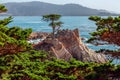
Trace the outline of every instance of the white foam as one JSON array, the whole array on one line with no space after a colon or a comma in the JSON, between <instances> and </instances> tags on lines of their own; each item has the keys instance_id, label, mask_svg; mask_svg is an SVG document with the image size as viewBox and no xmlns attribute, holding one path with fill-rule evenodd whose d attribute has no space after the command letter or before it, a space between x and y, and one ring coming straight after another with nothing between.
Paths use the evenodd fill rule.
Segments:
<instances>
[{"instance_id":1,"label":"white foam","mask_svg":"<svg viewBox=\"0 0 120 80\"><path fill-rule=\"evenodd\" d=\"M28 40L28 43L35 44L36 44L44 40L45 39L35 39L33 40Z\"/></svg>"}]
</instances>

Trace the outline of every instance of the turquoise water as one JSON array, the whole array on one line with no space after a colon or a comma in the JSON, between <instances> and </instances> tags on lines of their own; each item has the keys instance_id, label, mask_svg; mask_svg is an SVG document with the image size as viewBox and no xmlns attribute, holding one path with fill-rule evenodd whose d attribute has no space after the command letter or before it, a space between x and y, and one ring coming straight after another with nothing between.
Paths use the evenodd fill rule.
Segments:
<instances>
[{"instance_id":1,"label":"turquoise water","mask_svg":"<svg viewBox=\"0 0 120 80\"><path fill-rule=\"evenodd\" d=\"M63 16L61 19L62 23L63 22L65 23L63 24L61 29L73 29L78 28L80 31L80 36L86 39L85 40L86 40L90 37L89 33L95 31L96 27L95 23L92 21L88 20L88 16ZM39 16L14 16L13 18L13 22L8 25L8 26L12 27L14 26L18 26L24 28L32 28L34 32L37 31L47 32L51 32L52 31L51 27L48 26L48 23L41 20L43 18ZM113 45L105 45L95 46L91 44L85 43L88 47L95 50L104 49L111 49L111 50L120 48L120 47ZM5 16L1 16L0 19L6 18L5 17ZM86 41L82 41L84 42Z\"/></svg>"}]
</instances>

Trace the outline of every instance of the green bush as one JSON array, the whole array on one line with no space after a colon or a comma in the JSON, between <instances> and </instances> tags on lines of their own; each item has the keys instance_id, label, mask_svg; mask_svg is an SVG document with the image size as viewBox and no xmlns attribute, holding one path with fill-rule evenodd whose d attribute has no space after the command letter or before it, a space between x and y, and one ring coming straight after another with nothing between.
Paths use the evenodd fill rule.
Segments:
<instances>
[{"instance_id":1,"label":"green bush","mask_svg":"<svg viewBox=\"0 0 120 80\"><path fill-rule=\"evenodd\" d=\"M117 66L110 63L106 63L102 64L95 63L81 62L74 59L72 59L68 62L54 58L50 58L49 55L51 54L44 52L46 51L38 51L33 50L29 51L21 53L10 55L1 56L0 59L0 79L3 80L28 80L26 79L33 80L68 80L80 80L78 79L85 80L93 80L97 79L98 76L104 80L105 79L107 79L111 77L112 74L115 78L120 76L119 72L120 70L120 65L117 65Z\"/></svg>"}]
</instances>

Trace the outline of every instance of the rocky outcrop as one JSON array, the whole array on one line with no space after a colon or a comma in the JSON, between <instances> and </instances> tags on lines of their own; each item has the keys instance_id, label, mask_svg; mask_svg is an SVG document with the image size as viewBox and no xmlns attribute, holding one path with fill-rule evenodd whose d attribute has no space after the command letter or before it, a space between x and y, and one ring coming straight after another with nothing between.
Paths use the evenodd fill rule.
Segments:
<instances>
[{"instance_id":1,"label":"rocky outcrop","mask_svg":"<svg viewBox=\"0 0 120 80\"><path fill-rule=\"evenodd\" d=\"M39 43L35 45L33 45L34 48L38 50L44 50L49 52L53 54L50 56L53 56L59 59L63 59L67 61L69 61L72 57L72 56L64 46L60 41L57 40L59 39L53 39L55 40L49 39L48 38L46 39L42 42Z\"/></svg>"},{"instance_id":2,"label":"rocky outcrop","mask_svg":"<svg viewBox=\"0 0 120 80\"><path fill-rule=\"evenodd\" d=\"M63 43L66 49L70 52L73 57L81 61L87 62L85 61L90 62L98 62L103 63L101 62L106 62L105 56L102 54L98 54L94 51L90 49L86 46L84 45L80 37L79 36L79 31L80 30L76 29L72 31L70 30L60 31L58 32L59 36L58 34L58 40Z\"/></svg>"},{"instance_id":3,"label":"rocky outcrop","mask_svg":"<svg viewBox=\"0 0 120 80\"><path fill-rule=\"evenodd\" d=\"M46 32L32 32L29 37L28 40L32 39L43 38L44 38L50 34Z\"/></svg>"},{"instance_id":4,"label":"rocky outcrop","mask_svg":"<svg viewBox=\"0 0 120 80\"><path fill-rule=\"evenodd\" d=\"M106 57L105 56L105 55L97 53L94 51L90 49L82 43L81 38L79 36L79 30L77 29L73 30L64 30L58 31L57 35L56 33L57 38L53 40L53 39L49 37L47 38L42 42L36 45L34 45L34 48L39 50L42 49L46 50L54 54L54 56L58 58L59 59L63 59L68 61L69 59L73 57L73 58L77 58L75 59L85 62L92 62L103 63L107 61Z\"/></svg>"}]
</instances>

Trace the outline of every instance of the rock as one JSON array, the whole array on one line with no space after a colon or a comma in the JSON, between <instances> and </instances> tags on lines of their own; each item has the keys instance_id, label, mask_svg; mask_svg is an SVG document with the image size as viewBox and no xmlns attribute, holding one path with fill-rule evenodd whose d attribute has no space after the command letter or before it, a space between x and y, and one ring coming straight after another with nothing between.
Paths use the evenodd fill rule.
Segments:
<instances>
[{"instance_id":1,"label":"rock","mask_svg":"<svg viewBox=\"0 0 120 80\"><path fill-rule=\"evenodd\" d=\"M76 29L72 31L71 30L61 31L58 32L58 39L62 44L63 42L63 44L68 51L69 52L70 52L73 57L81 61L86 62L95 62L102 63L106 62L106 59L104 55L103 54L99 54L94 51L90 49L86 46L84 45L80 37L79 36L79 31L80 30Z\"/></svg>"},{"instance_id":2,"label":"rock","mask_svg":"<svg viewBox=\"0 0 120 80\"><path fill-rule=\"evenodd\" d=\"M43 38L47 37L49 34L50 33L44 32L32 32L29 37L28 40L34 39Z\"/></svg>"},{"instance_id":3,"label":"rock","mask_svg":"<svg viewBox=\"0 0 120 80\"><path fill-rule=\"evenodd\" d=\"M72 57L72 56L68 51L67 49L66 51L66 49L62 43L57 40L59 39L53 39L55 40L49 39L48 38L42 42L40 42L40 43L33 46L35 49L40 50L44 50L49 52L53 54L50 56L53 56L59 59L63 59L67 61L69 61Z\"/></svg>"},{"instance_id":4,"label":"rock","mask_svg":"<svg viewBox=\"0 0 120 80\"><path fill-rule=\"evenodd\" d=\"M77 29L73 30L64 30L58 31L57 35L56 33L57 38L53 40L52 38L49 38L51 37L45 39L42 43L43 44L38 44L35 46L33 47L36 49L41 50L45 50L50 52L53 53L54 56L59 59L63 59L67 61L71 59L72 57L78 60L85 62L94 62L101 63L105 63L107 60L105 56L106 55L100 54L102 53L97 53L94 51L90 49L86 46L83 43L79 35L79 30Z\"/></svg>"},{"instance_id":5,"label":"rock","mask_svg":"<svg viewBox=\"0 0 120 80\"><path fill-rule=\"evenodd\" d=\"M71 59L69 58L72 58L72 56L64 46L60 41L57 40L59 39L56 39L52 41L53 47L51 47L51 51L53 52L58 59L63 59L67 61Z\"/></svg>"}]
</instances>

